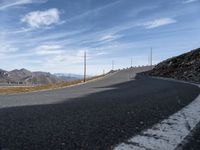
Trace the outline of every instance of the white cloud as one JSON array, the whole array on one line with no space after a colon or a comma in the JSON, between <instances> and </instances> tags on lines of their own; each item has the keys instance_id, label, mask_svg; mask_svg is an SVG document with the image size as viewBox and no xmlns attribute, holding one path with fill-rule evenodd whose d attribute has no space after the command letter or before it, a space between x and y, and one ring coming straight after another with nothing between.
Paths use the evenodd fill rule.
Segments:
<instances>
[{"instance_id":1,"label":"white cloud","mask_svg":"<svg viewBox=\"0 0 200 150\"><path fill-rule=\"evenodd\" d=\"M142 26L146 28L147 29L157 28L158 27L167 25L172 24L178 22L174 19L170 18L160 18L162 19L158 19L151 21L140 24L138 25L141 26Z\"/></svg>"},{"instance_id":2,"label":"white cloud","mask_svg":"<svg viewBox=\"0 0 200 150\"><path fill-rule=\"evenodd\" d=\"M0 41L1 45L0 51L2 55L2 53L5 54L16 52L19 50L17 47L14 47L9 44L3 43L5 42L1 42Z\"/></svg>"},{"instance_id":3,"label":"white cloud","mask_svg":"<svg viewBox=\"0 0 200 150\"><path fill-rule=\"evenodd\" d=\"M43 45L38 47L34 49L33 48L33 52L38 55L44 56L45 55L58 55L64 53L63 47L59 45Z\"/></svg>"},{"instance_id":4,"label":"white cloud","mask_svg":"<svg viewBox=\"0 0 200 150\"><path fill-rule=\"evenodd\" d=\"M74 17L68 19L67 22L68 22L81 19L87 17L89 17L92 13L92 15L100 12L110 8L111 7L115 5L120 4L120 2L123 0L117 0L115 1L110 3L106 5L93 9L89 10Z\"/></svg>"},{"instance_id":5,"label":"white cloud","mask_svg":"<svg viewBox=\"0 0 200 150\"><path fill-rule=\"evenodd\" d=\"M43 3L48 1L46 0L2 0L0 3L0 10L4 10L8 8L17 6L22 5L34 3Z\"/></svg>"},{"instance_id":6,"label":"white cloud","mask_svg":"<svg viewBox=\"0 0 200 150\"><path fill-rule=\"evenodd\" d=\"M48 60L47 59L48 64L55 66L63 64L74 64L78 63L83 62L83 55L82 57L75 55L77 54L72 54L66 53L65 54L59 55L57 55L51 58L52 59L47 58Z\"/></svg>"},{"instance_id":7,"label":"white cloud","mask_svg":"<svg viewBox=\"0 0 200 150\"><path fill-rule=\"evenodd\" d=\"M29 32L33 30L34 29L28 28L19 28L21 29L12 30L8 31L10 30L6 31L7 30L2 31L5 32L2 34L17 34Z\"/></svg>"},{"instance_id":8,"label":"white cloud","mask_svg":"<svg viewBox=\"0 0 200 150\"><path fill-rule=\"evenodd\" d=\"M197 1L199 0L186 0L182 3L189 4L187 3L192 3Z\"/></svg>"},{"instance_id":9,"label":"white cloud","mask_svg":"<svg viewBox=\"0 0 200 150\"><path fill-rule=\"evenodd\" d=\"M50 25L59 23L60 19L60 13L58 9L54 8L50 9L49 9L45 11L37 11L31 12L25 15L21 20L22 22L27 23L30 27L35 28L39 28L44 26L48 26Z\"/></svg>"},{"instance_id":10,"label":"white cloud","mask_svg":"<svg viewBox=\"0 0 200 150\"><path fill-rule=\"evenodd\" d=\"M84 52L86 50L82 49L73 49L75 50L67 51L65 49L65 52L61 54L49 55L48 55L44 57L43 58L46 63L42 63L41 66L41 67L48 68L48 70L52 70L49 68L51 68L55 71L53 72L58 72L58 68L60 67L62 68L61 71L62 73L66 68L67 67L71 66L70 67L74 65L79 65L75 67L78 67L81 63L81 67L82 67ZM90 59L90 56L87 56L87 59ZM87 54L89 54L88 52Z\"/></svg>"},{"instance_id":11,"label":"white cloud","mask_svg":"<svg viewBox=\"0 0 200 150\"><path fill-rule=\"evenodd\" d=\"M121 38L121 36L114 34L109 34L102 36L100 39L100 41L109 41L107 42L112 41L118 39L120 36Z\"/></svg>"}]
</instances>

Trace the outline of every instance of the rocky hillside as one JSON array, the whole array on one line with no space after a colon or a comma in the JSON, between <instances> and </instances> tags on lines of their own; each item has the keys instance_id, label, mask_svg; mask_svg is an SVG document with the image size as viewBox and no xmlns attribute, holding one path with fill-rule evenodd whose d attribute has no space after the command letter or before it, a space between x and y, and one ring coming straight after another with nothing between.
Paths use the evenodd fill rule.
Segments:
<instances>
[{"instance_id":1,"label":"rocky hillside","mask_svg":"<svg viewBox=\"0 0 200 150\"><path fill-rule=\"evenodd\" d=\"M64 81L66 81L53 75L49 73L45 72L33 72L31 76L30 76L24 80L26 83L39 84L43 84L56 83Z\"/></svg>"},{"instance_id":2,"label":"rocky hillside","mask_svg":"<svg viewBox=\"0 0 200 150\"><path fill-rule=\"evenodd\" d=\"M12 84L24 84L28 85L37 84L43 84L56 83L64 81L68 80L67 79L67 76L65 79L58 77L57 76L50 73L44 72L32 72L28 70L24 69L17 70L17 69L11 71L7 71L0 69L0 83L1 85Z\"/></svg>"},{"instance_id":3,"label":"rocky hillside","mask_svg":"<svg viewBox=\"0 0 200 150\"><path fill-rule=\"evenodd\" d=\"M19 69L21 70L14 69L16 70L13 70L9 72L7 72L9 78L11 82L22 82L27 78L31 77L32 76L32 72L25 69Z\"/></svg>"},{"instance_id":4,"label":"rocky hillside","mask_svg":"<svg viewBox=\"0 0 200 150\"><path fill-rule=\"evenodd\" d=\"M7 71L0 69L0 83L4 83L8 81L9 81L9 80L8 76Z\"/></svg>"},{"instance_id":5,"label":"rocky hillside","mask_svg":"<svg viewBox=\"0 0 200 150\"><path fill-rule=\"evenodd\" d=\"M158 76L172 78L198 83L200 83L200 48L199 48L189 52L176 57L171 58L164 61L155 66L154 69L147 73L150 75L154 76Z\"/></svg>"}]
</instances>

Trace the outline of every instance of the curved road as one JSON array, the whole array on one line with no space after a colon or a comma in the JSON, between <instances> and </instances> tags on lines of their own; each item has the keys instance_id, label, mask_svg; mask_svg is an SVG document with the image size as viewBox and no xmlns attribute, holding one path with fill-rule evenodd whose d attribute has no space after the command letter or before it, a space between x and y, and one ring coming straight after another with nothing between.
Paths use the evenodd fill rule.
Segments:
<instances>
[{"instance_id":1,"label":"curved road","mask_svg":"<svg viewBox=\"0 0 200 150\"><path fill-rule=\"evenodd\" d=\"M54 90L22 94L4 95L0 95L0 150L68 150L81 149L92 150L100 149L105 150L114 148L118 144L125 141L131 137L150 127L175 113L193 101L198 95L200 91L198 87L188 84L152 78L140 75L136 75L136 73L147 70L148 68L132 69L120 71L109 76L103 79L72 87Z\"/></svg>"}]
</instances>

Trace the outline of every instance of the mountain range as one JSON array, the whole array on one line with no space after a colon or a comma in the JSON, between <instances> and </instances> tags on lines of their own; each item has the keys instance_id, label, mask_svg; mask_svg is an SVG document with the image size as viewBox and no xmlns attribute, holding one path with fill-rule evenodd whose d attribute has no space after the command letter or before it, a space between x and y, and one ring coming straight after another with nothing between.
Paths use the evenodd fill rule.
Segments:
<instances>
[{"instance_id":1,"label":"mountain range","mask_svg":"<svg viewBox=\"0 0 200 150\"><path fill-rule=\"evenodd\" d=\"M83 75L79 75L70 73L55 73L54 75L59 78L63 79L64 80L70 80L83 79Z\"/></svg>"},{"instance_id":2,"label":"mountain range","mask_svg":"<svg viewBox=\"0 0 200 150\"><path fill-rule=\"evenodd\" d=\"M62 73L52 74L48 72L32 72L28 70L23 68L24 69L16 69L11 71L7 71L0 69L0 84L23 84L30 85L41 84L45 84L56 83L65 81L81 79L82 77L81 75L71 74L64 74Z\"/></svg>"}]
</instances>

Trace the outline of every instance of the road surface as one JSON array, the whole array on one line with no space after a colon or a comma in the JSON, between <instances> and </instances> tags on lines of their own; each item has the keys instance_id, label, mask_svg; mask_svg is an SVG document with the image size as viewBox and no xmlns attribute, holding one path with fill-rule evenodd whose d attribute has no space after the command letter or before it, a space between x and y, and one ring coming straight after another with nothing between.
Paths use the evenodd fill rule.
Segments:
<instances>
[{"instance_id":1,"label":"road surface","mask_svg":"<svg viewBox=\"0 0 200 150\"><path fill-rule=\"evenodd\" d=\"M181 83L153 78L135 74L142 71L142 69L130 69L120 71L102 79L92 82L77 86L54 90L22 94L4 95L0 95L0 150L72 150L76 149L93 150L109 150L114 148L119 144L160 122L177 112L192 102L198 95L200 91L198 87L190 84Z\"/></svg>"}]
</instances>

